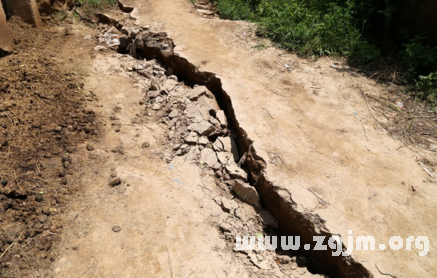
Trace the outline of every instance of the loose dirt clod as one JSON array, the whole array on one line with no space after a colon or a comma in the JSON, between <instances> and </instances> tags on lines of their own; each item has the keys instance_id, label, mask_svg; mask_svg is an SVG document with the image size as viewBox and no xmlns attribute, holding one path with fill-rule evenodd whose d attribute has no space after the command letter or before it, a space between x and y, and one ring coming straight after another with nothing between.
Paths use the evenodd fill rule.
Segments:
<instances>
[{"instance_id":1,"label":"loose dirt clod","mask_svg":"<svg viewBox=\"0 0 437 278\"><path fill-rule=\"evenodd\" d=\"M117 233L121 231L121 227L119 226L113 226L112 228L112 232L113 231Z\"/></svg>"}]
</instances>

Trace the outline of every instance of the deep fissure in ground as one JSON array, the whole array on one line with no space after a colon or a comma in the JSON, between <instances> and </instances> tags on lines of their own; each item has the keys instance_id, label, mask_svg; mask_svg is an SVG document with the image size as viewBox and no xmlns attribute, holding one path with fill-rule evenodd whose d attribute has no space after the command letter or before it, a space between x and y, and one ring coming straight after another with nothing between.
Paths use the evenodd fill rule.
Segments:
<instances>
[{"instance_id":1,"label":"deep fissure in ground","mask_svg":"<svg viewBox=\"0 0 437 278\"><path fill-rule=\"evenodd\" d=\"M120 38L121 44L118 49L118 53L130 54L136 58L150 60L156 59L174 70L174 74L180 80L191 86L198 85L206 86L214 95L219 106L225 113L231 132L237 134L236 140L240 157L246 154L246 160L242 166L247 171L250 184L255 187L260 196L263 207L279 220L279 236L300 236L301 246L308 244L314 247L313 236L325 236L325 246L332 235L323 225L324 221L317 216L309 213L301 213L294 209L294 204L290 195L287 200L269 180L264 170L267 166L266 162L257 154L253 146L253 141L248 137L246 132L240 125L236 117L231 98L227 92L223 90L221 80L213 73L200 71L196 66L174 52L175 45L172 39L168 38L165 32L156 33L138 28L148 35L137 38L138 32L129 33ZM295 255L303 255L310 258L308 268L312 273L326 274L332 277L374 277L362 264L349 257L332 257L332 250L320 251L305 251L301 249ZM110 23L122 31L123 24L114 19L108 21L105 15L106 23Z\"/></svg>"}]
</instances>

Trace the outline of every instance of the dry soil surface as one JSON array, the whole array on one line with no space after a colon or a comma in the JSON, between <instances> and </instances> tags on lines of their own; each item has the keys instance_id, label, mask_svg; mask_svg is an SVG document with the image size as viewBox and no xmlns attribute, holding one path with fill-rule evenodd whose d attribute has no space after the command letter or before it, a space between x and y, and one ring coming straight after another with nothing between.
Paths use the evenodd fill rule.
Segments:
<instances>
[{"instance_id":1,"label":"dry soil surface","mask_svg":"<svg viewBox=\"0 0 437 278\"><path fill-rule=\"evenodd\" d=\"M309 272L328 262L312 263L312 254L253 250L242 252L235 249L235 235L277 235L286 224L274 204L259 198L251 171L235 144L240 135L235 119L253 143L248 159L256 152L263 168L258 174L268 180L268 185L290 204L289 210L314 222L312 226L293 230L311 234L321 230L347 238L349 229L356 235L374 235L377 244L386 243L393 236L428 236L431 246L427 257L418 257L418 250L353 251L352 258L378 277L434 277L437 272L436 237L436 123L434 114L390 85L381 85L356 73L341 62L330 59L311 61L300 59L254 37L254 26L250 23L226 21L206 15L186 0L123 0L121 7L130 14L114 11L112 16L125 26L145 28L118 30L102 24L95 31L81 25L47 26L37 32L18 22L10 24L16 33L17 53L0 59L0 155L2 162L0 169L0 275L7 277L323 277ZM141 46L130 48L130 54L119 54L104 41L109 36L136 37L136 41L152 43L162 51L173 50L200 70L216 73L230 98L235 118L224 118L223 109L209 90L178 78L182 74L155 60L142 60ZM342 277L364 277L354 273L346 273ZM404 102L402 109L395 105L397 101ZM266 209L277 215L279 222Z\"/></svg>"}]
</instances>

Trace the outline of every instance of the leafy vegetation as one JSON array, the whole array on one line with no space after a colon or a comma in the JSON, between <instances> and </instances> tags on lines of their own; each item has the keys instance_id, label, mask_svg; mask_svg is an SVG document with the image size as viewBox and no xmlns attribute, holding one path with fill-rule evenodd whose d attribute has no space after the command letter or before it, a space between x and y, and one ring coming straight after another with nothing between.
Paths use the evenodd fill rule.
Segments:
<instances>
[{"instance_id":1,"label":"leafy vegetation","mask_svg":"<svg viewBox=\"0 0 437 278\"><path fill-rule=\"evenodd\" d=\"M116 4L116 0L76 0L81 6L89 8L95 8L102 9Z\"/></svg>"},{"instance_id":2,"label":"leafy vegetation","mask_svg":"<svg viewBox=\"0 0 437 278\"><path fill-rule=\"evenodd\" d=\"M427 44L426 36L419 36L400 23L400 8L406 0L370 0L366 1L354 0L215 0L220 17L236 20L250 20L258 23L258 35L267 37L284 47L303 56L319 56L330 55L348 57L351 63L362 66L368 65L385 67L390 63L399 65L402 70L402 75L417 90L422 91L422 98L437 104L437 48Z\"/></svg>"}]
</instances>

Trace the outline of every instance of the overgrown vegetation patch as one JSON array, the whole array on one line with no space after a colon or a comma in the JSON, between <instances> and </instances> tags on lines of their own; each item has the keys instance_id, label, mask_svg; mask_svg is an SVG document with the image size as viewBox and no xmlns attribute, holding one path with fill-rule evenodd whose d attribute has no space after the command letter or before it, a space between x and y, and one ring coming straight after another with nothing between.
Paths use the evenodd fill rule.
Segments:
<instances>
[{"instance_id":1,"label":"overgrown vegetation patch","mask_svg":"<svg viewBox=\"0 0 437 278\"><path fill-rule=\"evenodd\" d=\"M278 43L283 47L304 56L310 56L318 57L326 55L343 56L348 58L350 63L361 68L383 69L392 68L398 72L397 76L401 82L407 82L413 91L419 91L417 95L421 98L430 102L434 107L437 103L437 48L429 44L426 36L410 29L406 24L402 24L401 10L406 0L372 0L368 1L348 0L215 0L220 17L236 20L249 20L259 23L257 33Z\"/></svg>"}]
</instances>

